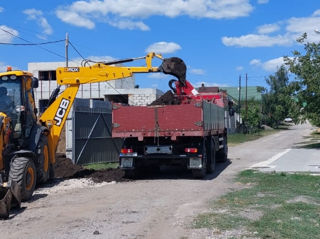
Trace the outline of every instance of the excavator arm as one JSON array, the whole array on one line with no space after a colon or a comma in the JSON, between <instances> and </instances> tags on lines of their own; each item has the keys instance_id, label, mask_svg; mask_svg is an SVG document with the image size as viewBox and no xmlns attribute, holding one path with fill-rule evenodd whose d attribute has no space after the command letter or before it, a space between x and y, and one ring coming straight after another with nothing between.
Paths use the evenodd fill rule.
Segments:
<instances>
[{"instance_id":1,"label":"excavator arm","mask_svg":"<svg viewBox=\"0 0 320 239\"><path fill-rule=\"evenodd\" d=\"M162 56L154 53L150 53L144 57L123 60L106 63L97 63L92 66L74 67L61 67L56 69L57 83L60 85L65 85L68 87L57 98L53 97L51 105L46 110L40 117L40 122L48 128L48 137L50 161L53 165L55 162L55 156L56 150L64 124L72 106L75 98L79 89L80 85L84 84L102 82L130 77L135 73L148 73L161 71L161 67L156 67L152 66L152 59L155 57L163 60ZM112 65L115 64L129 62L143 58L145 59L145 66L139 67L127 67ZM58 95L58 90L55 94Z\"/></svg>"}]
</instances>

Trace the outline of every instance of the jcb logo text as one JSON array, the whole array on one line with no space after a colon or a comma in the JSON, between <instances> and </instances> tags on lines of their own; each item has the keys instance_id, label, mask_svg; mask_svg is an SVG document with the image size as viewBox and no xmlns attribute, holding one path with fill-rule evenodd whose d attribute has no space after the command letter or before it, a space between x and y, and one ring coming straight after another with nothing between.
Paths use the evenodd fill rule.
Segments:
<instances>
[{"instance_id":1,"label":"jcb logo text","mask_svg":"<svg viewBox=\"0 0 320 239\"><path fill-rule=\"evenodd\" d=\"M58 109L54 118L55 122L56 120L56 125L59 126L60 126L66 113L68 106L70 102L70 101L66 99L62 99Z\"/></svg>"}]
</instances>

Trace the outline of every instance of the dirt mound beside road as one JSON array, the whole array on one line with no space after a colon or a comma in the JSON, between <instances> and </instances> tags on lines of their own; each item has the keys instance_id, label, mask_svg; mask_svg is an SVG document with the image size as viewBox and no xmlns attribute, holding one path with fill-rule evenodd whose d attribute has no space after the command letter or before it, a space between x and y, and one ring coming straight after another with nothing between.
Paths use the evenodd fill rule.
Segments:
<instances>
[{"instance_id":1,"label":"dirt mound beside road","mask_svg":"<svg viewBox=\"0 0 320 239\"><path fill-rule=\"evenodd\" d=\"M55 167L55 177L58 178L89 178L96 183L106 182L110 182L114 181L119 182L124 181L128 181L128 179L124 178L124 172L117 168L115 169L108 169L100 170L86 169L79 165L75 165L71 160L71 159L65 157L65 155L61 154L62 155L57 155Z\"/></svg>"},{"instance_id":2,"label":"dirt mound beside road","mask_svg":"<svg viewBox=\"0 0 320 239\"><path fill-rule=\"evenodd\" d=\"M81 166L73 164L73 163L70 159L65 157L66 156L62 154L58 154L56 158L56 162L54 170L55 170L55 177L58 178L71 178L77 173L83 170L84 170Z\"/></svg>"}]
</instances>

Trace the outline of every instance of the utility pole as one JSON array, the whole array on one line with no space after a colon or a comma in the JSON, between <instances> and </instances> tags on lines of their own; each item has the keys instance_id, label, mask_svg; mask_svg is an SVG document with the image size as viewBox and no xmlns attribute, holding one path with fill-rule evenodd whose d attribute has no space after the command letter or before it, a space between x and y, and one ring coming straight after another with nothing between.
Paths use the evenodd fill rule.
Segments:
<instances>
[{"instance_id":1,"label":"utility pole","mask_svg":"<svg viewBox=\"0 0 320 239\"><path fill-rule=\"evenodd\" d=\"M248 77L246 72L246 86L245 99L246 103L245 104L245 113L246 111L245 119L247 122L248 112L248 101L247 97L248 89Z\"/></svg>"},{"instance_id":2,"label":"utility pole","mask_svg":"<svg viewBox=\"0 0 320 239\"><path fill-rule=\"evenodd\" d=\"M68 67L68 53L69 39L69 35L70 34L66 33L65 46L65 53L66 63L66 67Z\"/></svg>"},{"instance_id":3,"label":"utility pole","mask_svg":"<svg viewBox=\"0 0 320 239\"><path fill-rule=\"evenodd\" d=\"M241 116L240 118L241 114L241 74L239 77L239 97L238 101L239 115L239 125L240 123Z\"/></svg>"}]
</instances>

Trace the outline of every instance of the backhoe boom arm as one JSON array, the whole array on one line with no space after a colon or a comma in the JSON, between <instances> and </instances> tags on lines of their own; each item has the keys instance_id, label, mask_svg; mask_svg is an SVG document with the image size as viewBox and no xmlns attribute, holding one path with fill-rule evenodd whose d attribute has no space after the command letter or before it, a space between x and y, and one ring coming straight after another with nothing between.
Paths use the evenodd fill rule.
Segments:
<instances>
[{"instance_id":1,"label":"backhoe boom arm","mask_svg":"<svg viewBox=\"0 0 320 239\"><path fill-rule=\"evenodd\" d=\"M158 72L160 71L159 67L152 67L152 59L155 57L162 59L162 56L154 53L150 53L144 57L146 62L146 66L138 67L127 67L110 65L107 63L98 63L92 66L76 67L60 67L56 69L57 83L60 85L67 85L66 90L62 93L59 96L46 110L40 117L40 122L49 128L48 136L49 150L51 163L55 164L55 154L62 130L81 84L102 82L130 77L135 73L141 73ZM136 60L131 58L130 60L126 60L126 62ZM140 59L142 58L135 58Z\"/></svg>"}]
</instances>

